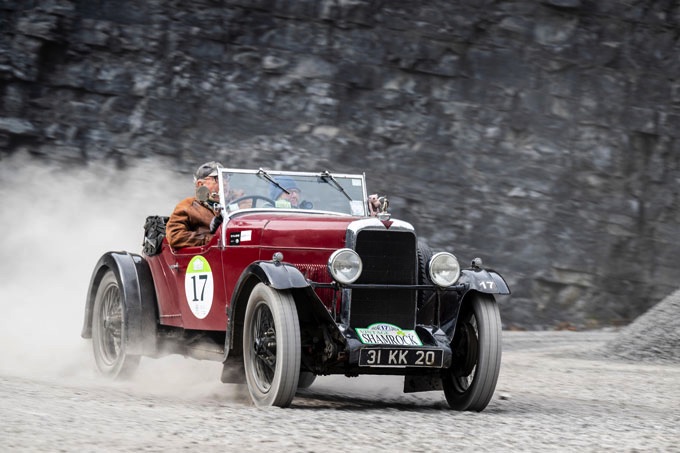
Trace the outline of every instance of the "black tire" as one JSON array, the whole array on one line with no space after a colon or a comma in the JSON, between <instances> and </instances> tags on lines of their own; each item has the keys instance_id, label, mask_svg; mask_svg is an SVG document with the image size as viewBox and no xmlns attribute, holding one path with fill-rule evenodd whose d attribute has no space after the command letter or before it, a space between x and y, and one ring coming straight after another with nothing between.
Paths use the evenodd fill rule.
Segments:
<instances>
[{"instance_id":1,"label":"black tire","mask_svg":"<svg viewBox=\"0 0 680 453\"><path fill-rule=\"evenodd\" d=\"M455 410L480 411L484 410L493 396L498 378L500 368L502 349L501 339L502 331L499 309L493 296L479 293L472 295L471 299L461 307L452 346L454 357L454 362L450 368L443 373L442 380L445 396L450 407Z\"/></svg>"},{"instance_id":2,"label":"black tire","mask_svg":"<svg viewBox=\"0 0 680 453\"><path fill-rule=\"evenodd\" d=\"M126 336L126 326L128 321L125 314L123 297L119 284L113 271L108 270L104 275L98 286L94 303L92 326L92 338L94 357L97 368L102 375L115 379L121 379L129 377L136 371L140 361L140 355L131 355L126 352L128 344Z\"/></svg>"},{"instance_id":3,"label":"black tire","mask_svg":"<svg viewBox=\"0 0 680 453\"><path fill-rule=\"evenodd\" d=\"M298 387L300 371L301 351L301 344L299 322L294 300L290 293L276 290L259 282L250 295L245 314L243 334L244 364L248 389L254 404L260 407L272 406L285 407L289 406Z\"/></svg>"},{"instance_id":4,"label":"black tire","mask_svg":"<svg viewBox=\"0 0 680 453\"><path fill-rule=\"evenodd\" d=\"M418 242L417 254L418 260L418 284L423 285L433 285L429 277L427 267L429 262L432 257L433 253L429 246L428 246L423 243ZM434 290L420 290L418 293L417 304L418 308L422 307L432 296L434 294Z\"/></svg>"},{"instance_id":5,"label":"black tire","mask_svg":"<svg viewBox=\"0 0 680 453\"><path fill-rule=\"evenodd\" d=\"M310 387L316 379L316 375L313 373L309 371L301 371L300 374L298 384L298 389L306 389Z\"/></svg>"}]
</instances>

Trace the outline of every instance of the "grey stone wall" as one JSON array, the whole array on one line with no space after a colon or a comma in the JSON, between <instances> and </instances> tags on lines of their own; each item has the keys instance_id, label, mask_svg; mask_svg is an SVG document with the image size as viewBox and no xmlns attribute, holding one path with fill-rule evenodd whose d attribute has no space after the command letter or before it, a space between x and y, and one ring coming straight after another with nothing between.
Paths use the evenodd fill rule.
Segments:
<instances>
[{"instance_id":1,"label":"grey stone wall","mask_svg":"<svg viewBox=\"0 0 680 453\"><path fill-rule=\"evenodd\" d=\"M452 249L465 263L477 255L505 276L515 293L501 302L506 327L596 326L629 321L678 287L680 247L678 243L680 154L680 7L676 1L554 0L485 1L481 0L190 0L3 0L0 4L0 159L24 150L38 158L67 163L101 160L126 168L142 157L161 156L170 167L187 172L203 160L216 158L232 166L367 172L370 190L390 195L395 216L412 222L431 247Z\"/></svg>"}]
</instances>

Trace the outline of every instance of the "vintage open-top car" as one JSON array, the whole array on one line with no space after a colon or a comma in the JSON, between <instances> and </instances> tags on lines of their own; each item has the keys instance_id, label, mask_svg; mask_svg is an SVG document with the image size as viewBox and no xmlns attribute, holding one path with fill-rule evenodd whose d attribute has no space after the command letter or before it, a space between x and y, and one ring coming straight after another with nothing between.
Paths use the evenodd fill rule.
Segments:
<instances>
[{"instance_id":1,"label":"vintage open-top car","mask_svg":"<svg viewBox=\"0 0 680 453\"><path fill-rule=\"evenodd\" d=\"M225 169L219 171L222 224L207 246L172 249L164 237L165 216L152 216L146 219L143 253L107 252L96 264L88 290L82 336L93 340L94 359L100 372L114 378L131 375L143 356L154 357L175 354L223 362L222 382L246 383L255 405L289 407L298 389L308 387L319 375L404 375L404 392L443 390L449 406L457 410L483 411L495 391L501 360L501 321L494 294L509 294L509 287L498 273L485 269L477 257L468 269L461 269L455 256L447 252L433 253L419 240L411 224L390 218L385 197L369 203L364 175ZM277 199L281 193L298 195L295 202ZM198 189L196 198L203 199L209 195Z\"/></svg>"}]
</instances>

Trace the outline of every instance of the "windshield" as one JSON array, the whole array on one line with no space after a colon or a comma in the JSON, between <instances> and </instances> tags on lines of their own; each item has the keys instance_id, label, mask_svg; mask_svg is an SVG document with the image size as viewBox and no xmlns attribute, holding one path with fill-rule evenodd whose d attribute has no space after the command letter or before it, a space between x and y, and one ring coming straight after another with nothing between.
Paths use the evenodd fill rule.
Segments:
<instances>
[{"instance_id":1,"label":"windshield","mask_svg":"<svg viewBox=\"0 0 680 453\"><path fill-rule=\"evenodd\" d=\"M228 212L253 208L294 209L326 211L356 216L367 216L365 180L363 175L333 174L326 172L312 173L259 170L241 170L225 168L221 169L220 178L222 185L221 202Z\"/></svg>"}]
</instances>

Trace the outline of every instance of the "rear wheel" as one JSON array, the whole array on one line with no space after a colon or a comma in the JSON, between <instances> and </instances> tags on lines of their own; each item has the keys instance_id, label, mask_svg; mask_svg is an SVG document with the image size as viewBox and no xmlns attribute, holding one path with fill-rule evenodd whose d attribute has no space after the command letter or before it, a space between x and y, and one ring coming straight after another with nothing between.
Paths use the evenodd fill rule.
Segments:
<instances>
[{"instance_id":1,"label":"rear wheel","mask_svg":"<svg viewBox=\"0 0 680 453\"><path fill-rule=\"evenodd\" d=\"M276 290L260 282L253 290L248 301L244 321L243 340L245 373L249 392L254 403L258 406L271 406L286 407L290 405L298 386L300 372L301 346L299 323L294 300L289 293Z\"/></svg>"},{"instance_id":2,"label":"rear wheel","mask_svg":"<svg viewBox=\"0 0 680 453\"><path fill-rule=\"evenodd\" d=\"M463 305L457 322L455 335L452 342L453 364L442 376L443 387L448 404L453 409L458 410L481 411L487 406L493 395L499 374L502 348L501 343L501 323L498 307L493 296L485 294L475 294L469 302Z\"/></svg>"},{"instance_id":3,"label":"rear wheel","mask_svg":"<svg viewBox=\"0 0 680 453\"><path fill-rule=\"evenodd\" d=\"M92 325L93 351L96 365L101 374L113 378L125 378L131 376L138 367L140 360L140 356L127 354L127 345L126 328L127 322L120 288L117 280L113 272L109 269L100 282L95 298Z\"/></svg>"}]
</instances>

